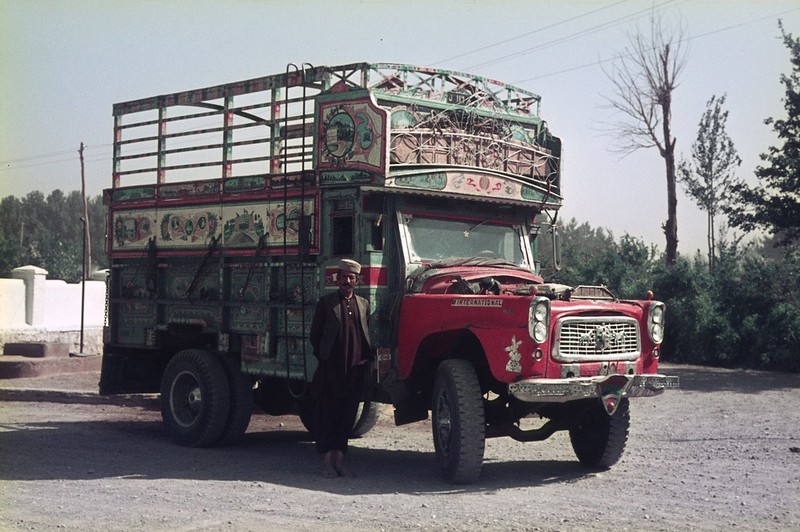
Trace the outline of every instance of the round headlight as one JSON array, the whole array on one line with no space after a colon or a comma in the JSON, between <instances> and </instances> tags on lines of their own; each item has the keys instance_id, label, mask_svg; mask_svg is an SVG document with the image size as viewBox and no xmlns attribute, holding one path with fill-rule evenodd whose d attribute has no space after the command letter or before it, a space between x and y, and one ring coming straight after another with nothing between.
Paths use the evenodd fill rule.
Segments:
<instances>
[{"instance_id":1,"label":"round headlight","mask_svg":"<svg viewBox=\"0 0 800 532\"><path fill-rule=\"evenodd\" d=\"M664 338L665 308L664 304L660 302L652 302L649 308L648 317L648 331L652 342L656 344L660 344Z\"/></svg>"},{"instance_id":2,"label":"round headlight","mask_svg":"<svg viewBox=\"0 0 800 532\"><path fill-rule=\"evenodd\" d=\"M660 343L663 341L664 333L663 325L656 323L654 323L651 328L651 336L654 343Z\"/></svg>"},{"instance_id":3,"label":"round headlight","mask_svg":"<svg viewBox=\"0 0 800 532\"><path fill-rule=\"evenodd\" d=\"M534 340L538 342L542 342L546 339L547 335L547 328L546 324L541 322L537 322L534 326L533 331L533 336Z\"/></svg>"},{"instance_id":4,"label":"round headlight","mask_svg":"<svg viewBox=\"0 0 800 532\"><path fill-rule=\"evenodd\" d=\"M549 333L548 329L550 318L550 303L548 299L544 297L537 297L530 303L528 318L528 331L531 338L538 343L542 343L546 341Z\"/></svg>"},{"instance_id":5,"label":"round headlight","mask_svg":"<svg viewBox=\"0 0 800 532\"><path fill-rule=\"evenodd\" d=\"M664 313L664 308L660 306L657 306L651 309L651 318L654 323L663 323Z\"/></svg>"}]
</instances>

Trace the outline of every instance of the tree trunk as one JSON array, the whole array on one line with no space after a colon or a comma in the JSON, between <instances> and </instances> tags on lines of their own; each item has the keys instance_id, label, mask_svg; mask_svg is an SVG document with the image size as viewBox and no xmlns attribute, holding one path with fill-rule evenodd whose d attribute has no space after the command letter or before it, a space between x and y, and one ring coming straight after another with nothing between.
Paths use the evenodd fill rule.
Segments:
<instances>
[{"instance_id":1,"label":"tree trunk","mask_svg":"<svg viewBox=\"0 0 800 532\"><path fill-rule=\"evenodd\" d=\"M620 65L610 77L616 89L618 101L611 100L613 107L638 124L621 123L619 131L620 138L625 142L623 150L629 153L643 147L657 147L665 162L666 170L668 216L662 226L666 239L665 261L669 265L676 264L678 253L677 211L677 182L675 152L676 140L671 133L671 96L677 85L677 79L684 65L685 57L680 51L680 45L684 39L680 34L674 39L666 35L659 19L651 17L651 32L649 38L640 34L631 38L631 47L627 51L632 58L628 61L623 57ZM657 119L660 107L661 120Z\"/></svg>"},{"instance_id":2,"label":"tree trunk","mask_svg":"<svg viewBox=\"0 0 800 532\"><path fill-rule=\"evenodd\" d=\"M714 271L716 259L715 254L715 237L714 216L709 213L708 218L708 247L709 267L709 271L712 272Z\"/></svg>"},{"instance_id":3,"label":"tree trunk","mask_svg":"<svg viewBox=\"0 0 800 532\"><path fill-rule=\"evenodd\" d=\"M670 117L670 103L668 99L663 105L663 130L665 139L663 156L666 164L667 196L668 217L664 227L664 231L666 239L666 244L665 259L667 264L675 264L677 260L677 247L678 243L677 226L677 186L675 157L674 153L675 145L675 139L671 138Z\"/></svg>"},{"instance_id":4,"label":"tree trunk","mask_svg":"<svg viewBox=\"0 0 800 532\"><path fill-rule=\"evenodd\" d=\"M674 154L670 153L666 158L667 176L668 218L664 226L664 230L666 239L666 249L665 258L667 264L675 264L677 260L677 248L678 244L677 227L677 203L676 180Z\"/></svg>"}]
</instances>

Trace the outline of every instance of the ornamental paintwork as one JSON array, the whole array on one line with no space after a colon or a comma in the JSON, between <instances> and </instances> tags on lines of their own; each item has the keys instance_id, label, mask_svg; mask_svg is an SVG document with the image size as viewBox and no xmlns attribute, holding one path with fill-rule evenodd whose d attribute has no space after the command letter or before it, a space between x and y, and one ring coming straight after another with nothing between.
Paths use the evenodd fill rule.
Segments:
<instances>
[{"instance_id":1,"label":"ornamental paintwork","mask_svg":"<svg viewBox=\"0 0 800 532\"><path fill-rule=\"evenodd\" d=\"M566 429L578 460L592 468L609 468L622 455L630 421L628 399L656 395L677 385L677 379L658 373L664 327L664 306L653 300L620 301L608 288L545 283L547 258L539 254L541 239L554 235L561 202L561 141L539 114L540 96L528 90L474 74L393 63L355 63L333 67L289 64L284 72L249 80L134 100L114 105L114 169L104 199L108 206L109 298L100 390L102 394L160 392L164 420L174 438L183 445L202 446L233 442L245 432L254 403L272 416L296 412L309 425L310 390L317 363L307 336L319 296L336 291L339 259L352 258L363 264L356 292L370 301L370 334L376 349L355 432L375 422L373 402L391 404L397 426L431 418L436 459L446 480L465 484L479 479L486 437L506 436L522 441L537 441ZM520 420L530 415L546 419L540 428L522 430Z\"/></svg>"},{"instance_id":2,"label":"ornamental paintwork","mask_svg":"<svg viewBox=\"0 0 800 532\"><path fill-rule=\"evenodd\" d=\"M504 349L508 354L508 362L506 365L506 371L518 373L522 371L520 361L522 356L519 351L519 347L523 342L516 339L516 335L512 335L511 344Z\"/></svg>"}]
</instances>

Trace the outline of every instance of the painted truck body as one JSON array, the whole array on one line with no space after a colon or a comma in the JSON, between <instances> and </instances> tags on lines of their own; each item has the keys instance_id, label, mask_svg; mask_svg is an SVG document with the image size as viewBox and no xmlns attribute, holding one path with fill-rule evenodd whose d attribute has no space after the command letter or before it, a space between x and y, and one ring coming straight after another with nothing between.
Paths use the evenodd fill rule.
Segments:
<instances>
[{"instance_id":1,"label":"painted truck body","mask_svg":"<svg viewBox=\"0 0 800 532\"><path fill-rule=\"evenodd\" d=\"M364 265L357 292L371 301L370 329L376 348L356 433L369 429L379 402L393 405L397 425L433 417L433 436L440 468L450 482L472 482L480 473L485 437L509 436L522 441L542 440L557 430L568 430L578 458L591 467L609 467L622 455L629 425L628 398L659 394L678 380L658 373L659 348L663 337L664 304L654 300L621 301L603 287L569 287L543 282L538 248L561 207L561 144L538 114L539 96L515 87L469 74L403 65L361 63L335 67L291 66L282 74L114 105L114 168L112 188L105 190L111 269L100 393L161 392L163 418L180 444L202 446L234 442L246 429L255 403L274 416L298 411L307 423L308 385L317 366L307 337L316 299L335 289L336 265L341 258L354 258ZM548 420L539 428L521 430L519 420L533 415Z\"/></svg>"}]
</instances>

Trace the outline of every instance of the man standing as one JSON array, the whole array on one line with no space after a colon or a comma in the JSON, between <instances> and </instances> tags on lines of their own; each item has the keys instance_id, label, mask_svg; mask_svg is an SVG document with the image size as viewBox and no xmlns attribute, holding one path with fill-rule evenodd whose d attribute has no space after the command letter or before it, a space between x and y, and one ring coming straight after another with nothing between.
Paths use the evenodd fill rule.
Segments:
<instances>
[{"instance_id":1,"label":"man standing","mask_svg":"<svg viewBox=\"0 0 800 532\"><path fill-rule=\"evenodd\" d=\"M339 264L337 282L339 291L321 297L317 304L310 332L310 341L319 364L313 379L311 389L316 405L314 424L317 451L324 455L323 466L323 475L327 477L344 476L349 475L344 465L344 457L347 451L349 435L354 425L361 394L366 365L371 356L371 351L368 324L369 312L369 301L353 293L362 266L352 259L342 259Z\"/></svg>"}]
</instances>

